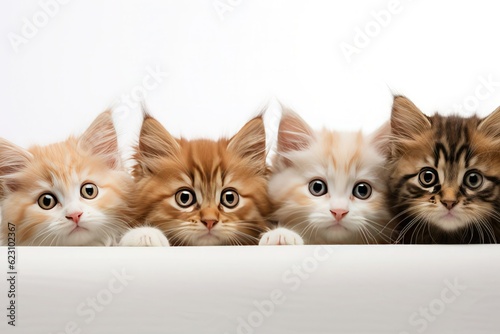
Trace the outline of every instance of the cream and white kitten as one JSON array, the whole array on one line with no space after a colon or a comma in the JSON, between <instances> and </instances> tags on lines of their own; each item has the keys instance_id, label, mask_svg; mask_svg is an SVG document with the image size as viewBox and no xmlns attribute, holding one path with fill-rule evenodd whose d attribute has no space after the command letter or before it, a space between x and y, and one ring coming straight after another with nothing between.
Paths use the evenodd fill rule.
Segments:
<instances>
[{"instance_id":1,"label":"cream and white kitten","mask_svg":"<svg viewBox=\"0 0 500 334\"><path fill-rule=\"evenodd\" d=\"M259 245L298 244L345 244L388 243L394 227L388 226L391 217L386 204L387 181L386 158L390 128L388 123L370 135L364 135L360 132L339 132L326 130L314 131L302 118L292 111L284 110L279 128L277 151L273 163L273 172L269 185L269 195L276 207L273 217L279 224L279 228L266 233L261 238Z\"/></svg>"},{"instance_id":2,"label":"cream and white kitten","mask_svg":"<svg viewBox=\"0 0 500 334\"><path fill-rule=\"evenodd\" d=\"M21 246L111 246L128 227L129 211L126 200L133 184L131 177L122 166L117 139L111 112L101 113L85 132L79 137L72 136L64 141L44 146L35 145L26 150L0 137L0 202L2 218L0 233L0 242L4 245L9 243Z\"/></svg>"}]
</instances>

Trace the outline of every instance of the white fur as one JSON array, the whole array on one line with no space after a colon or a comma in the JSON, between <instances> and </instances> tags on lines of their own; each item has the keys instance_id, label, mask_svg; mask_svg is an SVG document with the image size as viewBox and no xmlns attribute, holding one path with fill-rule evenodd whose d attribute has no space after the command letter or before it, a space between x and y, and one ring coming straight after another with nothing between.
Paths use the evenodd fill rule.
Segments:
<instances>
[{"instance_id":1,"label":"white fur","mask_svg":"<svg viewBox=\"0 0 500 334\"><path fill-rule=\"evenodd\" d=\"M285 228L280 227L273 230L266 232L261 238L259 242L259 246L276 245L303 245L304 242L300 235L292 230Z\"/></svg>"},{"instance_id":2,"label":"white fur","mask_svg":"<svg viewBox=\"0 0 500 334\"><path fill-rule=\"evenodd\" d=\"M384 127L372 135L363 136L358 132L332 133L327 130L313 132L296 114L288 112L282 120L282 124L288 122L293 124L295 133L287 130L291 126L280 125L286 132L278 141L295 141L295 146L289 143L278 143L278 147L300 147L300 150L278 151L274 162L274 171L269 183L269 193L271 198L278 203L279 208L275 213L275 217L281 226L292 229L303 237L306 244L369 243L378 243L388 239L391 229L384 226L390 221L389 211L380 204L385 202L384 194L386 190L386 162L381 143L388 128ZM368 182L372 187L372 194L367 200L361 200L352 195L354 186L360 182ZM309 192L309 183L317 178L327 183L328 193L318 198ZM350 212L337 224L330 210L342 209ZM357 152L359 157L348 171L345 167Z\"/></svg>"},{"instance_id":3,"label":"white fur","mask_svg":"<svg viewBox=\"0 0 500 334\"><path fill-rule=\"evenodd\" d=\"M165 236L159 229L152 227L139 227L131 229L126 233L124 234L119 243L119 246L139 246L162 247L166 247L170 246L168 239Z\"/></svg>"}]
</instances>

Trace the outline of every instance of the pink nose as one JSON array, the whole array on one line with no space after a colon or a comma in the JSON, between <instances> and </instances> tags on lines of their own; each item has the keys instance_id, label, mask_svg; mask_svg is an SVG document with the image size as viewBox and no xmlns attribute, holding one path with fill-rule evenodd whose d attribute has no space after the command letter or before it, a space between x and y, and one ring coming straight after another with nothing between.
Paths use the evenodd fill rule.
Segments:
<instances>
[{"instance_id":1,"label":"pink nose","mask_svg":"<svg viewBox=\"0 0 500 334\"><path fill-rule=\"evenodd\" d=\"M339 222L349 213L349 211L342 209L332 209L334 210L330 210L330 211L335 218L336 221Z\"/></svg>"},{"instance_id":2,"label":"pink nose","mask_svg":"<svg viewBox=\"0 0 500 334\"><path fill-rule=\"evenodd\" d=\"M219 222L216 220L202 220L202 222L205 226L206 224L207 229L210 230Z\"/></svg>"},{"instance_id":3,"label":"pink nose","mask_svg":"<svg viewBox=\"0 0 500 334\"><path fill-rule=\"evenodd\" d=\"M441 200L441 203L449 210L451 210L457 203L458 205L458 201L456 200Z\"/></svg>"},{"instance_id":4,"label":"pink nose","mask_svg":"<svg viewBox=\"0 0 500 334\"><path fill-rule=\"evenodd\" d=\"M78 224L83 213L84 212L74 212L74 213L67 215L66 218L74 221L74 223Z\"/></svg>"}]
</instances>

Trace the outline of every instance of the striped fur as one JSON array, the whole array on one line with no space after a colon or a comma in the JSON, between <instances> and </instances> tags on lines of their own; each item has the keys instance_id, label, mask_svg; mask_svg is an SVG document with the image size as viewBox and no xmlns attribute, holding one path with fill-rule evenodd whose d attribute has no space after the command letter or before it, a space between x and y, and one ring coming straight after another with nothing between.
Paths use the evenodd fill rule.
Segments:
<instances>
[{"instance_id":1,"label":"striped fur","mask_svg":"<svg viewBox=\"0 0 500 334\"><path fill-rule=\"evenodd\" d=\"M177 139L171 136L159 122L149 115L145 115L135 158L137 163L134 168L137 190L131 198L130 204L136 214L137 226L152 226L162 230L172 246L231 245L246 245L257 244L259 235L267 229L265 218L271 209L267 196L267 177L265 132L262 117L258 116L250 121L231 139L223 138L217 141L202 139L195 140ZM239 193L239 203L235 208L229 208L221 204L222 192L227 189L231 189ZM184 208L176 202L176 194L184 189L193 192L196 198L196 203ZM204 221L208 220L216 223L210 228Z\"/></svg>"},{"instance_id":2,"label":"striped fur","mask_svg":"<svg viewBox=\"0 0 500 334\"><path fill-rule=\"evenodd\" d=\"M398 225L399 235L397 241L403 243L496 243L500 238L500 108L493 112L489 117L482 119L476 116L467 117L434 115L430 117L426 116L409 100L402 96L396 96L393 103L391 122L393 131L391 165L392 170L390 184L394 218ZM425 177L429 171L437 175L435 184L427 183ZM475 181L482 178L482 183L476 182L472 188L467 181L471 174Z\"/></svg>"}]
</instances>

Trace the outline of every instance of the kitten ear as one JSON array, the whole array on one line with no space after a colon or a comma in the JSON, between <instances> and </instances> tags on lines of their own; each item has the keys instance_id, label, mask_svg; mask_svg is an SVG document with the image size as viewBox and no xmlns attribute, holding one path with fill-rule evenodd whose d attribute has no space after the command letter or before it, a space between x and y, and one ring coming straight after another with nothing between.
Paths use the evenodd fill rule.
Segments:
<instances>
[{"instance_id":1,"label":"kitten ear","mask_svg":"<svg viewBox=\"0 0 500 334\"><path fill-rule=\"evenodd\" d=\"M484 133L489 136L496 138L500 137L500 107L496 109L488 116L481 121L478 127L478 130Z\"/></svg>"},{"instance_id":2,"label":"kitten ear","mask_svg":"<svg viewBox=\"0 0 500 334\"><path fill-rule=\"evenodd\" d=\"M300 116L290 109L284 108L283 110L278 132L278 142L277 147L278 153L286 153L292 151L297 151L305 149L309 146L314 135L314 131L309 126Z\"/></svg>"},{"instance_id":3,"label":"kitten ear","mask_svg":"<svg viewBox=\"0 0 500 334\"><path fill-rule=\"evenodd\" d=\"M246 123L240 131L229 140L228 149L245 158L248 158L260 166L265 168L266 158L266 137L264 124L262 115L259 115Z\"/></svg>"},{"instance_id":4,"label":"kitten ear","mask_svg":"<svg viewBox=\"0 0 500 334\"><path fill-rule=\"evenodd\" d=\"M11 176L27 167L33 157L31 153L20 147L4 139L0 138L0 179L1 183L0 192L0 199L4 193L4 187L11 191L15 191L17 187L17 183Z\"/></svg>"},{"instance_id":5,"label":"kitten ear","mask_svg":"<svg viewBox=\"0 0 500 334\"><path fill-rule=\"evenodd\" d=\"M431 124L427 116L420 111L409 99L403 96L394 96L394 100L392 108L391 120L392 134L400 138L413 139L415 135L431 128Z\"/></svg>"},{"instance_id":6,"label":"kitten ear","mask_svg":"<svg viewBox=\"0 0 500 334\"><path fill-rule=\"evenodd\" d=\"M98 116L81 136L79 140L80 145L89 150L94 154L105 158L110 168L119 168L121 160L118 151L118 147L117 136L114 125L111 111L105 111Z\"/></svg>"},{"instance_id":7,"label":"kitten ear","mask_svg":"<svg viewBox=\"0 0 500 334\"><path fill-rule=\"evenodd\" d=\"M176 139L154 118L148 114L145 114L140 133L138 149L141 155L153 158L170 156L179 152L180 146Z\"/></svg>"},{"instance_id":8,"label":"kitten ear","mask_svg":"<svg viewBox=\"0 0 500 334\"><path fill-rule=\"evenodd\" d=\"M371 143L376 147L378 151L385 155L389 155L391 151L390 140L392 131L391 127L391 123L392 122L388 121L383 124L374 132L370 136Z\"/></svg>"},{"instance_id":9,"label":"kitten ear","mask_svg":"<svg viewBox=\"0 0 500 334\"><path fill-rule=\"evenodd\" d=\"M134 172L137 176L142 175L150 171L155 169L156 162L158 158L175 156L180 153L180 146L176 139L154 118L145 112L143 122L140 133L138 146L137 147L135 157L137 164L134 168Z\"/></svg>"}]
</instances>

